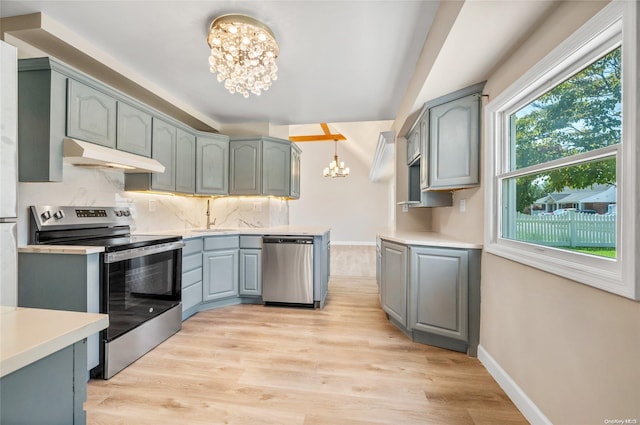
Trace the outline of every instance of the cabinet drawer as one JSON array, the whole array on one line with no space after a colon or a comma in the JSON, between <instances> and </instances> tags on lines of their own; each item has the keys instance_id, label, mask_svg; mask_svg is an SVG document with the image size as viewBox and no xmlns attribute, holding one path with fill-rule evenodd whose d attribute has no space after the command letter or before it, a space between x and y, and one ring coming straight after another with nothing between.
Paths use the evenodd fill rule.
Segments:
<instances>
[{"instance_id":1,"label":"cabinet drawer","mask_svg":"<svg viewBox=\"0 0 640 425\"><path fill-rule=\"evenodd\" d=\"M243 249L262 249L262 236L240 236L240 248Z\"/></svg>"},{"instance_id":2,"label":"cabinet drawer","mask_svg":"<svg viewBox=\"0 0 640 425\"><path fill-rule=\"evenodd\" d=\"M202 301L202 282L198 282L182 290L182 307L183 311L188 309L201 303Z\"/></svg>"},{"instance_id":3,"label":"cabinet drawer","mask_svg":"<svg viewBox=\"0 0 640 425\"><path fill-rule=\"evenodd\" d=\"M182 269L183 273L189 271L202 267L202 256L200 252L186 256L183 256Z\"/></svg>"},{"instance_id":4,"label":"cabinet drawer","mask_svg":"<svg viewBox=\"0 0 640 425\"><path fill-rule=\"evenodd\" d=\"M192 270L182 274L182 288L185 288L193 284L202 280L202 268L197 268L199 269Z\"/></svg>"},{"instance_id":5,"label":"cabinet drawer","mask_svg":"<svg viewBox=\"0 0 640 425\"><path fill-rule=\"evenodd\" d=\"M225 249L230 249L239 248L239 236L218 236L214 237L208 237L204 239L204 251L212 250Z\"/></svg>"},{"instance_id":6,"label":"cabinet drawer","mask_svg":"<svg viewBox=\"0 0 640 425\"><path fill-rule=\"evenodd\" d=\"M193 239L184 239L183 241L185 245L182 252L183 253L183 257L187 256L191 254L199 253L202 251L203 243L202 238L195 238Z\"/></svg>"}]
</instances>

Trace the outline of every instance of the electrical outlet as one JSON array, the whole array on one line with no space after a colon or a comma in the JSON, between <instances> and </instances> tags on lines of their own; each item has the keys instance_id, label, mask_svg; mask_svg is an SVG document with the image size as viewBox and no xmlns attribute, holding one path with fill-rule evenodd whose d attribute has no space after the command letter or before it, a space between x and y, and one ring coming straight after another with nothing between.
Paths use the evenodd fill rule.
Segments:
<instances>
[{"instance_id":1,"label":"electrical outlet","mask_svg":"<svg viewBox=\"0 0 640 425\"><path fill-rule=\"evenodd\" d=\"M407 213L409 208L407 204L402 204L402 211L403 213Z\"/></svg>"},{"instance_id":2,"label":"electrical outlet","mask_svg":"<svg viewBox=\"0 0 640 425\"><path fill-rule=\"evenodd\" d=\"M156 210L156 200L149 200L148 206L149 212L155 212Z\"/></svg>"},{"instance_id":3,"label":"electrical outlet","mask_svg":"<svg viewBox=\"0 0 640 425\"><path fill-rule=\"evenodd\" d=\"M461 199L460 201L459 199L459 211L463 213L466 211L466 201L465 199Z\"/></svg>"}]
</instances>

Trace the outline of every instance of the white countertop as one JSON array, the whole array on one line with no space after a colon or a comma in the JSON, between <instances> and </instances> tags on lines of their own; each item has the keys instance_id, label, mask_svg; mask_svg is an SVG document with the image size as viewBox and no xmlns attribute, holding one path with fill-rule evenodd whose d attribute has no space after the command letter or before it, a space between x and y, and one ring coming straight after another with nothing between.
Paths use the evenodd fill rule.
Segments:
<instances>
[{"instance_id":1,"label":"white countertop","mask_svg":"<svg viewBox=\"0 0 640 425\"><path fill-rule=\"evenodd\" d=\"M282 226L255 228L227 228L195 229L155 232L150 232L147 234L159 234L176 235L181 236L186 239L207 236L232 235L294 235L317 236L321 236L330 231L330 227L314 226Z\"/></svg>"},{"instance_id":2,"label":"white countertop","mask_svg":"<svg viewBox=\"0 0 640 425\"><path fill-rule=\"evenodd\" d=\"M484 244L464 241L450 236L432 232L417 232L395 231L382 231L377 234L382 239L408 245L428 246L452 248L471 249L482 249Z\"/></svg>"},{"instance_id":3,"label":"white countertop","mask_svg":"<svg viewBox=\"0 0 640 425\"><path fill-rule=\"evenodd\" d=\"M7 375L98 332L109 325L108 315L67 311L0 306L0 378Z\"/></svg>"},{"instance_id":4,"label":"white countertop","mask_svg":"<svg viewBox=\"0 0 640 425\"><path fill-rule=\"evenodd\" d=\"M17 248L19 253L36 253L59 254L64 254L85 255L104 252L104 247L90 246L54 245L28 245Z\"/></svg>"}]
</instances>

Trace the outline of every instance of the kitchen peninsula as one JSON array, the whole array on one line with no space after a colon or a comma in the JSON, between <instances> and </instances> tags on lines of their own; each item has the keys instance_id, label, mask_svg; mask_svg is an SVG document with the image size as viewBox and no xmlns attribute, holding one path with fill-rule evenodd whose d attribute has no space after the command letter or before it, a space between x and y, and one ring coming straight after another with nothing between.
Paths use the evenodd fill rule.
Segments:
<instances>
[{"instance_id":1,"label":"kitchen peninsula","mask_svg":"<svg viewBox=\"0 0 640 425\"><path fill-rule=\"evenodd\" d=\"M0 354L1 403L0 422L4 423L55 424L84 424L86 420L83 404L86 399L87 390L86 343L86 338L100 331L109 325L108 315L2 306L0 310L1 333Z\"/></svg>"}]
</instances>

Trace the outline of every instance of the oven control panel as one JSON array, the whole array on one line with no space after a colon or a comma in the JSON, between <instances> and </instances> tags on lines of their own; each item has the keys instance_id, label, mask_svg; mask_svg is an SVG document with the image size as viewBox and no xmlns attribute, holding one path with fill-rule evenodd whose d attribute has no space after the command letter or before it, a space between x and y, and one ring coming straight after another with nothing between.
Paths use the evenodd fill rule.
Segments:
<instances>
[{"instance_id":1,"label":"oven control panel","mask_svg":"<svg viewBox=\"0 0 640 425\"><path fill-rule=\"evenodd\" d=\"M104 227L128 225L132 224L132 215L129 207L89 207L67 206L48 206L31 206L31 223L36 226L38 230L47 229L53 230L56 229L106 226Z\"/></svg>"}]
</instances>

